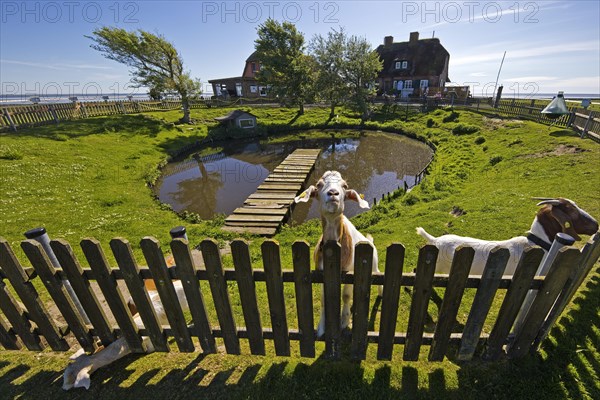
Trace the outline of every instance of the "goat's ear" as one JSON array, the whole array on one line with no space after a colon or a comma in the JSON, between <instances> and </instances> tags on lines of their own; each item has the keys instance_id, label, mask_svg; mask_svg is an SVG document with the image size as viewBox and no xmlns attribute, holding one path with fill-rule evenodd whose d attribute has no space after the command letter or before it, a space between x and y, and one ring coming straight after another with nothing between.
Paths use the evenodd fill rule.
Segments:
<instances>
[{"instance_id":1,"label":"goat's ear","mask_svg":"<svg viewBox=\"0 0 600 400\"><path fill-rule=\"evenodd\" d=\"M312 185L294 199L295 203L304 202L308 202L311 197L316 197L318 192L317 188L313 185Z\"/></svg>"},{"instance_id":2,"label":"goat's ear","mask_svg":"<svg viewBox=\"0 0 600 400\"><path fill-rule=\"evenodd\" d=\"M572 219L568 215L568 214L564 212L557 207L553 206L551 210L551 214L556 221L560 224L562 228L564 233L566 233L571 236L578 241L582 239L577 233L573 225Z\"/></svg>"},{"instance_id":3,"label":"goat's ear","mask_svg":"<svg viewBox=\"0 0 600 400\"><path fill-rule=\"evenodd\" d=\"M363 208L369 209L370 207L367 201L364 200L362 196L358 194L355 190L351 189L350 189L346 191L346 198L350 200L352 200L358 202L360 207Z\"/></svg>"}]
</instances>

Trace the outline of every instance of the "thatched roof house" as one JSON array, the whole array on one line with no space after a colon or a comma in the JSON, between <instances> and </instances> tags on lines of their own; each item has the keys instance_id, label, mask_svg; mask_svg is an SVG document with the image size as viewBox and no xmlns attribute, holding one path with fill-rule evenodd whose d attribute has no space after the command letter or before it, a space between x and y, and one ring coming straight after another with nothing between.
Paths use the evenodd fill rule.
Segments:
<instances>
[{"instance_id":1,"label":"thatched roof house","mask_svg":"<svg viewBox=\"0 0 600 400\"><path fill-rule=\"evenodd\" d=\"M428 92L430 96L443 89L446 83L450 81L448 77L449 53L441 44L439 38L419 39L419 32L411 32L408 42L394 42L393 36L385 36L383 44L378 46L376 50L383 62L383 68L379 75L379 93L398 94L403 96L424 94Z\"/></svg>"}]
</instances>

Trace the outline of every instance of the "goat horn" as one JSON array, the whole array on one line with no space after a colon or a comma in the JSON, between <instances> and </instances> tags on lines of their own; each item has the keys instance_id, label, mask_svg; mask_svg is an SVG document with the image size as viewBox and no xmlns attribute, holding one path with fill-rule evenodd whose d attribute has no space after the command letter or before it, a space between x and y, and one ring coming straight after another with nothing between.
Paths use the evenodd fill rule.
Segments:
<instances>
[{"instance_id":1,"label":"goat horn","mask_svg":"<svg viewBox=\"0 0 600 400\"><path fill-rule=\"evenodd\" d=\"M542 201L538 203L537 202L537 206L539 206L547 204L553 205L555 206L560 204L560 201L556 199L550 199Z\"/></svg>"}]
</instances>

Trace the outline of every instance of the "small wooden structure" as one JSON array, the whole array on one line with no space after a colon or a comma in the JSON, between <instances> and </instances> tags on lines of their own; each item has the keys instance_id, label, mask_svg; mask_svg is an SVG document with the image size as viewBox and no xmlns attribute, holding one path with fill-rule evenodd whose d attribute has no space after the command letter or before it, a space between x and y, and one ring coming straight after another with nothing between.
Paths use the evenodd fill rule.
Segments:
<instances>
[{"instance_id":1,"label":"small wooden structure","mask_svg":"<svg viewBox=\"0 0 600 400\"><path fill-rule=\"evenodd\" d=\"M316 357L315 341L325 341L325 357L341 358L340 301L342 283L353 283L354 299L350 352L353 358L364 359L368 345L377 346L377 359L390 360L397 345L403 345L403 360L418 360L422 345L430 346L428 361L440 361L448 354L450 344L458 346L458 360L471 360L479 346L485 345L483 356L494 360L506 352L510 358L519 358L537 349L585 279L600 255L600 233L596 233L581 251L571 246L561 249L545 277L534 276L544 254L539 246L525 250L514 277L502 276L510 254L507 249L497 248L491 251L483 276L468 275L475 251L467 246L457 248L449 275L434 274L439 249L430 245L421 248L415 273L403 273L405 248L399 243L379 251L387 251L385 272L372 274L372 247L368 242L356 245L354 272L340 273L341 249L337 242L328 242L323 247L324 271L311 270L311 250L304 240L292 245L293 265L282 265L279 243L268 239L261 245L262 269L253 264L248 243L241 240L231 242L234 269L224 269L217 241L206 239L200 245L206 269L197 268L186 239L176 238L169 245L177 265L167 269L163 251L155 238L142 238L141 247L148 267L138 267L128 240L115 238L109 244L118 267L114 269L97 239L84 239L80 244L90 268L84 268L65 240L52 240L50 246L63 269L54 268L41 244L30 239L20 245L34 268L23 267L6 240L0 239L0 345L7 349L42 350L47 344L55 351L69 351L67 336L76 339L85 350L92 351L97 345L96 337L105 345L122 335L135 353L145 352L142 336L148 336L157 351L170 351L166 338L174 336L180 352L217 352L215 338L222 338L227 354L241 354L240 340L248 340L251 354L265 355L265 340L273 340L277 356L290 356L290 341L299 341L300 356ZM143 279L154 279L169 321L178 322L167 327L159 325L147 295ZM324 288L324 310L327 322L324 338L315 338L313 291L321 292L321 284ZM424 332L433 287L445 287L434 333ZM379 325L370 326L369 319L372 285L384 285ZM521 329L511 336L511 327L530 288L536 295ZM172 279L181 279L194 325L188 325L174 291ZM61 326L48 312L39 296L43 284L69 327ZM143 320L144 329L136 325L117 282L124 280ZM91 323L87 325L64 289L64 279L69 280ZM89 281L97 282L119 327L111 325ZM500 303L499 312L491 317L492 328L488 335L482 329L493 303ZM468 302L468 319L464 326L455 324L462 302ZM245 326L233 313L231 295L240 300ZM294 286L295 307L285 306L291 297L284 295L284 284ZM408 317L407 332L396 332L398 315ZM205 297L211 295L218 322L207 311ZM269 323L261 314L258 301L268 301ZM478 288L474 299L462 300L465 288ZM266 296L257 296L257 282L266 282ZM410 296L409 305L400 310L399 296ZM410 295L401 290L401 286L413 287ZM209 281L210 291L206 290L200 281ZM287 321L297 321L297 328L290 328Z\"/></svg>"},{"instance_id":2,"label":"small wooden structure","mask_svg":"<svg viewBox=\"0 0 600 400\"><path fill-rule=\"evenodd\" d=\"M258 188L256 192L247 199L242 207L236 209L231 215L226 218L224 229L236 232L272 236L289 215L294 201L294 197L298 195L308 176L312 171L320 153L320 149L297 149L288 156L266 179Z\"/></svg>"},{"instance_id":3,"label":"small wooden structure","mask_svg":"<svg viewBox=\"0 0 600 400\"><path fill-rule=\"evenodd\" d=\"M257 117L251 113L240 110L235 110L224 116L215 118L221 125L227 128L255 129L257 122Z\"/></svg>"}]
</instances>

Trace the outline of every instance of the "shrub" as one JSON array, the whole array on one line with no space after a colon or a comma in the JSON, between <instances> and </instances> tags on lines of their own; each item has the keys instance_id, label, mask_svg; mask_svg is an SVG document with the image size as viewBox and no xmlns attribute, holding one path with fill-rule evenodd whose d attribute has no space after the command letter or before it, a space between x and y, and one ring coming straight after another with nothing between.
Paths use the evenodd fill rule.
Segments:
<instances>
[{"instance_id":1,"label":"shrub","mask_svg":"<svg viewBox=\"0 0 600 400\"><path fill-rule=\"evenodd\" d=\"M444 117L442 121L445 123L452 122L458 119L459 114L457 112L453 111L451 113Z\"/></svg>"},{"instance_id":2,"label":"shrub","mask_svg":"<svg viewBox=\"0 0 600 400\"><path fill-rule=\"evenodd\" d=\"M482 136L480 136L476 138L474 142L478 145L482 144L487 140Z\"/></svg>"},{"instance_id":3,"label":"shrub","mask_svg":"<svg viewBox=\"0 0 600 400\"><path fill-rule=\"evenodd\" d=\"M458 124L452 129L452 133L456 135L458 135L471 134L479 131L479 129L477 126L465 124Z\"/></svg>"},{"instance_id":4,"label":"shrub","mask_svg":"<svg viewBox=\"0 0 600 400\"><path fill-rule=\"evenodd\" d=\"M493 156L489 161L490 165L494 166L503 160L503 157L501 156Z\"/></svg>"},{"instance_id":5,"label":"shrub","mask_svg":"<svg viewBox=\"0 0 600 400\"><path fill-rule=\"evenodd\" d=\"M414 194L410 192L411 193L406 194L402 201L404 205L410 206L415 204L419 202L420 200L420 198Z\"/></svg>"}]
</instances>

